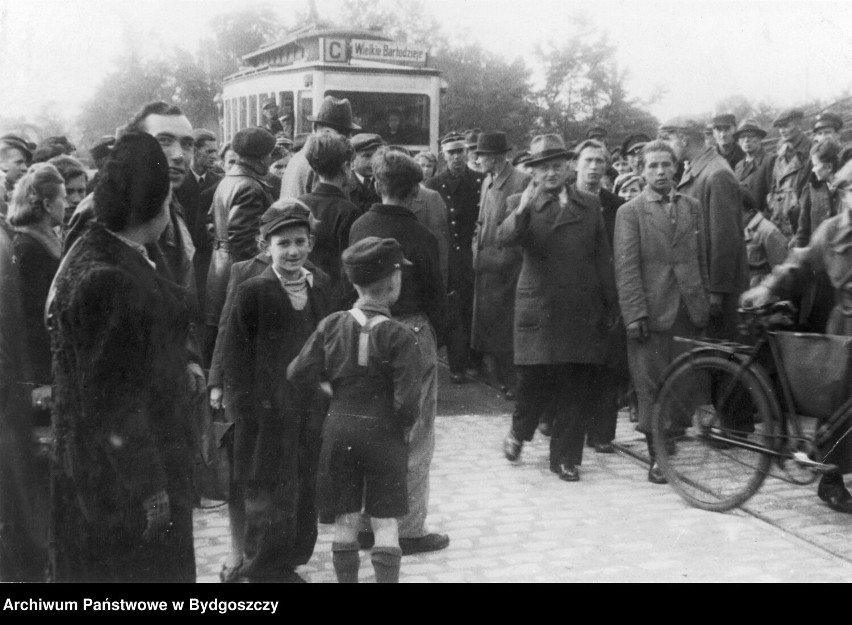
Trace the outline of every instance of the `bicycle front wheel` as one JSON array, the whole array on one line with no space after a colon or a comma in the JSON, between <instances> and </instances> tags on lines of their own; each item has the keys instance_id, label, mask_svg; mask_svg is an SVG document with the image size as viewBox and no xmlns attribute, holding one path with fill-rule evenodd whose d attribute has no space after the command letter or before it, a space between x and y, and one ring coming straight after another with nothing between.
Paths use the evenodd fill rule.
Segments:
<instances>
[{"instance_id":1,"label":"bicycle front wheel","mask_svg":"<svg viewBox=\"0 0 852 625\"><path fill-rule=\"evenodd\" d=\"M671 486L691 505L705 510L724 511L740 505L756 492L766 477L774 444L775 424L768 388L753 371L723 357L708 355L699 356L687 354L675 361L661 382L652 416L652 428L657 459Z\"/></svg>"}]
</instances>

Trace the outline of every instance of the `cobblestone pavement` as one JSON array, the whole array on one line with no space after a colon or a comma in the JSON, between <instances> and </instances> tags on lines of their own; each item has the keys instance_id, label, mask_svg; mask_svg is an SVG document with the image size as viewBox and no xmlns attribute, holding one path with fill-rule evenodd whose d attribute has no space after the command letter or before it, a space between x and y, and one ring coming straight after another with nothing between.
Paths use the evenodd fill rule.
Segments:
<instances>
[{"instance_id":1,"label":"cobblestone pavement","mask_svg":"<svg viewBox=\"0 0 852 625\"><path fill-rule=\"evenodd\" d=\"M641 462L641 440L624 414L620 417L618 442L622 453L606 456L587 449L579 483L563 483L548 471L547 439L539 436L525 447L519 463L511 464L502 457L501 442L509 426L512 405L490 387L474 382L459 386L448 385L446 369L442 366L430 513L431 528L450 534L451 546L442 552L403 557L401 582L852 582L852 565L848 543L850 519L842 518L817 502L813 487L795 487L770 479L751 503L748 512L711 513L689 507L667 486L655 486L646 481L647 466ZM210 510L196 510L196 544L199 582L217 582L219 569L228 551L227 516L224 507ZM322 526L313 559L298 572L310 582L335 582L330 556L331 526ZM361 582L374 581L368 552L362 552Z\"/></svg>"}]
</instances>

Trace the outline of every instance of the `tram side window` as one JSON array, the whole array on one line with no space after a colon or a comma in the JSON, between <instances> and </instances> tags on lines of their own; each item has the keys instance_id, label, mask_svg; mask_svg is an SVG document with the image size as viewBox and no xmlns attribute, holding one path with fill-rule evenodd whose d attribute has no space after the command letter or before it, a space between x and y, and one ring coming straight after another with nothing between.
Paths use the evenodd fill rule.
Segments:
<instances>
[{"instance_id":1,"label":"tram side window","mask_svg":"<svg viewBox=\"0 0 852 625\"><path fill-rule=\"evenodd\" d=\"M231 114L232 102L230 99L224 101L224 108L223 112L224 114L223 118L224 122L224 132L226 136L230 136L231 130Z\"/></svg>"},{"instance_id":2,"label":"tram side window","mask_svg":"<svg viewBox=\"0 0 852 625\"><path fill-rule=\"evenodd\" d=\"M282 124L285 133L292 138L294 135L294 99L293 92L289 91L283 91L279 93L278 103L279 101L279 113Z\"/></svg>"},{"instance_id":3,"label":"tram side window","mask_svg":"<svg viewBox=\"0 0 852 625\"><path fill-rule=\"evenodd\" d=\"M250 95L249 98L248 114L249 116L248 122L248 126L257 126L258 124L257 114L258 102L258 97L255 95Z\"/></svg>"},{"instance_id":4,"label":"tram side window","mask_svg":"<svg viewBox=\"0 0 852 625\"><path fill-rule=\"evenodd\" d=\"M243 129L247 127L248 123L247 98L241 96L240 101L239 129Z\"/></svg>"},{"instance_id":5,"label":"tram side window","mask_svg":"<svg viewBox=\"0 0 852 625\"><path fill-rule=\"evenodd\" d=\"M356 124L362 126L363 132L380 134L386 142L392 144L417 145L428 145L430 134L430 99L426 94L372 93L330 90L325 95L350 99Z\"/></svg>"}]
</instances>

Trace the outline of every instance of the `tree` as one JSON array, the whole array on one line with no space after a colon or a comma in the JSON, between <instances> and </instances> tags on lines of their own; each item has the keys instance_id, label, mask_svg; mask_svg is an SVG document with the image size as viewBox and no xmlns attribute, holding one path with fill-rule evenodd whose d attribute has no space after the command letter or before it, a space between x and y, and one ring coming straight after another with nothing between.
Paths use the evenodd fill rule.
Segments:
<instances>
[{"instance_id":1,"label":"tree","mask_svg":"<svg viewBox=\"0 0 852 625\"><path fill-rule=\"evenodd\" d=\"M344 27L368 29L379 29L386 34L396 40L428 47L432 51L447 47L448 39L437 19L425 9L426 3L415 0L345 0L340 17L334 21L339 26Z\"/></svg>"}]
</instances>

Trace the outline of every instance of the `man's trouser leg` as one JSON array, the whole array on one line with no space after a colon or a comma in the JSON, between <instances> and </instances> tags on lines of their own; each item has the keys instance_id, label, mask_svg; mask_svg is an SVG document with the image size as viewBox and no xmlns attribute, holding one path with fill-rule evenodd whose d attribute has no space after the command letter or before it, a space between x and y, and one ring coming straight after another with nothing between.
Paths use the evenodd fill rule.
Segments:
<instances>
[{"instance_id":1,"label":"man's trouser leg","mask_svg":"<svg viewBox=\"0 0 852 625\"><path fill-rule=\"evenodd\" d=\"M599 387L600 391L594 413L589 417L587 432L588 441L592 444L601 444L610 443L614 440L616 432L619 396L621 385L621 379L615 370L609 367L603 367L600 371Z\"/></svg>"},{"instance_id":2,"label":"man's trouser leg","mask_svg":"<svg viewBox=\"0 0 852 625\"><path fill-rule=\"evenodd\" d=\"M434 450L434 426L437 404L437 347L435 334L425 315L417 314L396 319L414 330L421 356L422 368L421 403L421 414L411 430L409 439L407 484L409 503L409 513L399 520L399 534L401 538L419 538L427 534L426 524L429 496L429 472Z\"/></svg>"},{"instance_id":3,"label":"man's trouser leg","mask_svg":"<svg viewBox=\"0 0 852 625\"><path fill-rule=\"evenodd\" d=\"M541 417L550 402L552 394L552 386L551 365L516 365L517 382L516 407L512 417L512 433L520 441L531 441Z\"/></svg>"},{"instance_id":4,"label":"man's trouser leg","mask_svg":"<svg viewBox=\"0 0 852 625\"><path fill-rule=\"evenodd\" d=\"M551 465L562 463L573 465L581 465L584 440L588 418L595 412L599 391L600 366L589 364L566 364L554 365L554 389L558 398L550 445L550 457Z\"/></svg>"}]
</instances>

